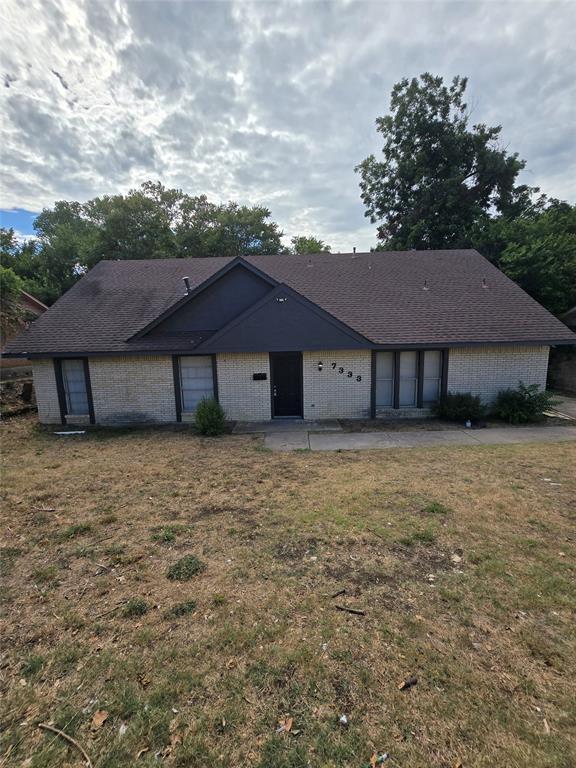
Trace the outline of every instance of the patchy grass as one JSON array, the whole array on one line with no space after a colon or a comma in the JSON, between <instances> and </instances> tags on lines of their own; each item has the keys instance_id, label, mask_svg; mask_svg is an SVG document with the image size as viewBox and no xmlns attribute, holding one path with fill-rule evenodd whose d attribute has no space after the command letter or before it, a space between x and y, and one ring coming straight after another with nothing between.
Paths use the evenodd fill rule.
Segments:
<instances>
[{"instance_id":1,"label":"patchy grass","mask_svg":"<svg viewBox=\"0 0 576 768\"><path fill-rule=\"evenodd\" d=\"M167 571L167 578L173 581L185 581L189 580L194 576L206 569L206 564L204 563L195 556L190 554L183 557L169 567Z\"/></svg>"},{"instance_id":2,"label":"patchy grass","mask_svg":"<svg viewBox=\"0 0 576 768\"><path fill-rule=\"evenodd\" d=\"M277 454L261 450L261 439L250 435L208 440L184 431L147 430L89 433L79 441L62 441L23 418L2 424L2 646L0 764L49 768L80 764L78 754L58 738L37 729L37 722L52 721L84 745L97 768L164 765L185 767L240 765L256 768L356 768L368 764L373 753L389 752L402 768L488 768L492 766L570 768L576 752L575 612L576 446L567 443L362 452ZM207 568L190 582L165 578L181 559ZM100 708L110 713L101 729L90 729L93 713ZM397 684L413 674L419 683L402 692ZM335 604L364 611L364 616L335 610ZM288 716L294 719L291 731L276 731ZM338 725L342 713L350 720L348 729Z\"/></svg>"},{"instance_id":3,"label":"patchy grass","mask_svg":"<svg viewBox=\"0 0 576 768\"><path fill-rule=\"evenodd\" d=\"M122 610L122 616L125 618L139 617L145 615L149 609L148 603L144 600L140 598L132 598L127 601Z\"/></svg>"}]
</instances>

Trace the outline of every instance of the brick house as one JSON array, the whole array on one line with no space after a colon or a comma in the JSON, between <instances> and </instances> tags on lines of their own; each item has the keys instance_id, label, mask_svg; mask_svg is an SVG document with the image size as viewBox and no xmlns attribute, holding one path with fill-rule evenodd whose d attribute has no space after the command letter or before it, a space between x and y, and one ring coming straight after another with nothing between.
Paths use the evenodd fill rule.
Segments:
<instances>
[{"instance_id":1,"label":"brick house","mask_svg":"<svg viewBox=\"0 0 576 768\"><path fill-rule=\"evenodd\" d=\"M216 396L230 420L267 420L272 418L401 417L426 415L444 391L478 393L488 404L502 388L518 386L519 380L545 387L550 345L574 344L575 335L474 250L446 250L300 256L112 261L101 261L8 347L8 355L31 359L41 423L102 424L189 422L201 397Z\"/></svg>"}]
</instances>

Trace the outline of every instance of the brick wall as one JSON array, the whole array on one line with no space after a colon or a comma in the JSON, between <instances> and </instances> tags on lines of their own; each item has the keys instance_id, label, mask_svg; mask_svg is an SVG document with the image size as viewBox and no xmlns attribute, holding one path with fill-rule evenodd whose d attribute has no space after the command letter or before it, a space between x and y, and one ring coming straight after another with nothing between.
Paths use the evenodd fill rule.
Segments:
<instances>
[{"instance_id":1,"label":"brick wall","mask_svg":"<svg viewBox=\"0 0 576 768\"><path fill-rule=\"evenodd\" d=\"M233 420L250 421L270 420L271 416L270 391L270 370L268 353L228 353L217 355L217 371L219 400L226 414L227 419ZM267 373L266 380L254 381L252 377L254 373Z\"/></svg>"},{"instance_id":2,"label":"brick wall","mask_svg":"<svg viewBox=\"0 0 576 768\"><path fill-rule=\"evenodd\" d=\"M370 417L371 365L371 354L369 350L307 352L303 352L304 419L334 418L339 417L348 418ZM323 364L322 372L317 369L320 360ZM351 378L347 375L349 371L353 372ZM339 373L340 368L344 369L344 373ZM361 381L357 381L357 376L361 377ZM331 367L336 362L336 368Z\"/></svg>"},{"instance_id":3,"label":"brick wall","mask_svg":"<svg viewBox=\"0 0 576 768\"><path fill-rule=\"evenodd\" d=\"M36 360L32 362L33 378L38 410L39 422L46 424L61 424L61 417L59 405L55 373L53 361L49 360Z\"/></svg>"},{"instance_id":4,"label":"brick wall","mask_svg":"<svg viewBox=\"0 0 576 768\"><path fill-rule=\"evenodd\" d=\"M138 423L151 423L176 422L176 414L172 360L170 356L124 356L105 358L89 358L89 364L96 423L106 425Z\"/></svg>"},{"instance_id":5,"label":"brick wall","mask_svg":"<svg viewBox=\"0 0 576 768\"><path fill-rule=\"evenodd\" d=\"M545 346L524 347L520 346L508 347L470 347L449 349L448 392L470 392L475 395L480 395L485 404L492 402L499 391L508 388L516 388L521 379L527 385L536 383L542 388L546 387L549 347Z\"/></svg>"}]
</instances>

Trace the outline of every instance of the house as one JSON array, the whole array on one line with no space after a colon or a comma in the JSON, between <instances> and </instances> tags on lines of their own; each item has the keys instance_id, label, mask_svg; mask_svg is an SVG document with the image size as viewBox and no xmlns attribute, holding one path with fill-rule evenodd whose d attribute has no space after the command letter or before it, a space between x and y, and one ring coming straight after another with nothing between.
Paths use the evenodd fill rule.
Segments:
<instances>
[{"instance_id":1,"label":"house","mask_svg":"<svg viewBox=\"0 0 576 768\"><path fill-rule=\"evenodd\" d=\"M576 338L572 346L564 346L556 348L551 351L550 362L548 377L549 386L555 389L572 395L576 395ZM576 306L559 317L569 329L576 332Z\"/></svg>"},{"instance_id":2,"label":"house","mask_svg":"<svg viewBox=\"0 0 576 768\"><path fill-rule=\"evenodd\" d=\"M120 261L101 261L9 346L9 355L32 359L40 420L44 423L103 424L184 422L191 420L201 397L216 396L230 420L253 420L418 416L428 414L433 403L446 391L473 392L489 403L501 388L518 386L519 380L545 386L550 345L573 344L576 336L473 249L369 253Z\"/></svg>"},{"instance_id":3,"label":"house","mask_svg":"<svg viewBox=\"0 0 576 768\"><path fill-rule=\"evenodd\" d=\"M0 341L0 369L3 375L21 375L26 368L30 369L30 363L24 359L14 359L6 360L4 356L5 348L8 342L18 334L22 328L26 328L30 323L46 311L48 307L35 297L21 289L19 302L22 315L17 325L6 334L2 334Z\"/></svg>"}]
</instances>

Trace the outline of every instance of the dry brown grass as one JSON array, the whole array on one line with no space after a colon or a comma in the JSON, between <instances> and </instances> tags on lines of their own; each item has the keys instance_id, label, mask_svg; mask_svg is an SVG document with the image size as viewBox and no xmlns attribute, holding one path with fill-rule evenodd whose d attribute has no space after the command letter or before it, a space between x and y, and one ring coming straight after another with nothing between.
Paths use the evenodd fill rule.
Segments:
<instances>
[{"instance_id":1,"label":"dry brown grass","mask_svg":"<svg viewBox=\"0 0 576 768\"><path fill-rule=\"evenodd\" d=\"M290 768L367 765L373 752L390 752L397 766L528 766L568 768L576 763L575 548L576 446L569 443L370 452L271 454L255 436L200 439L184 431L97 432L81 438L61 438L45 433L26 417L3 425L3 588L2 723L0 765L42 767L81 764L77 753L58 738L35 727L48 720L82 742L97 768L146 765ZM166 569L186 554L196 555L207 567L187 581L170 581ZM103 727L91 730L92 715L100 708L110 713ZM293 732L276 734L278 719L293 717ZM365 617L338 612L334 603L365 609ZM418 676L418 685L400 692L398 683L409 675ZM347 730L337 724L342 713L350 719ZM347 593L335 600L329 596L342 588ZM176 617L169 609L188 603Z\"/></svg>"}]
</instances>

